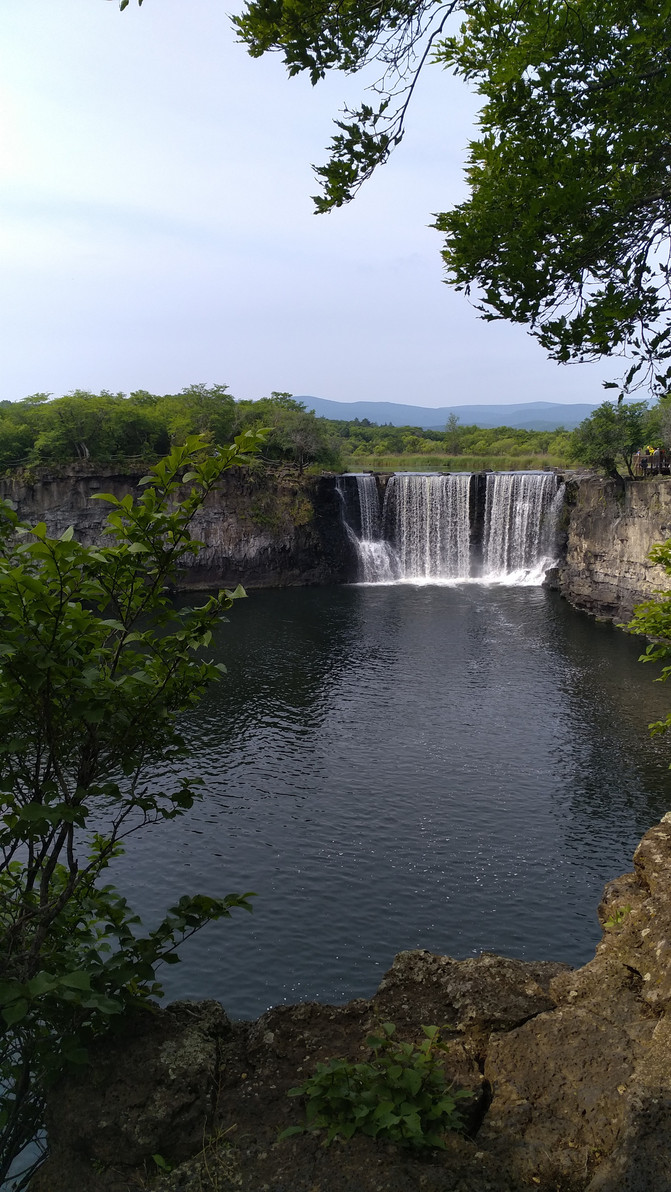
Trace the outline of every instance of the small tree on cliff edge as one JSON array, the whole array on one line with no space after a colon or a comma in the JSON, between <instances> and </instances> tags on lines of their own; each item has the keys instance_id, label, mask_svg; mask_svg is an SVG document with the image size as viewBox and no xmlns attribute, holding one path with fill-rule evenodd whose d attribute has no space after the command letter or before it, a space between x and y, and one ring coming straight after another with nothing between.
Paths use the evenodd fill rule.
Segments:
<instances>
[{"instance_id":1,"label":"small tree on cliff edge","mask_svg":"<svg viewBox=\"0 0 671 1192\"><path fill-rule=\"evenodd\" d=\"M617 403L604 402L573 432L570 442L570 451L573 458L587 465L603 468L607 474L617 480L621 479L617 466L618 462L626 465L628 476L633 477L632 462L634 453L644 444L646 433L646 418L647 406L645 402Z\"/></svg>"},{"instance_id":2,"label":"small tree on cliff edge","mask_svg":"<svg viewBox=\"0 0 671 1192\"><path fill-rule=\"evenodd\" d=\"M177 961L177 945L208 921L229 915L233 906L251 909L248 895L181 897L154 931L142 935L138 918L103 876L111 860L123 850L123 839L145 825L182 815L197 797L192 780L179 779L174 789L160 790L150 777L155 760L183 758L187 748L176 726L176 714L196 702L223 668L201 657L215 626L243 589L221 592L198 608L175 609L168 590L185 555L200 549L189 533L192 519L226 468L249 460L265 433L245 432L229 447L206 453L201 440L193 437L150 470L140 500L97 494L114 507L106 519L110 545L86 547L74 540L71 528L58 539L48 538L45 525L23 527L10 507L0 503L0 894L0 1184L24 1189L40 1160L26 1160L26 1171L18 1171L24 1153L42 1130L45 1089L67 1068L87 1062L86 1042L106 1029L111 1018L160 994L155 967Z\"/></svg>"}]
</instances>

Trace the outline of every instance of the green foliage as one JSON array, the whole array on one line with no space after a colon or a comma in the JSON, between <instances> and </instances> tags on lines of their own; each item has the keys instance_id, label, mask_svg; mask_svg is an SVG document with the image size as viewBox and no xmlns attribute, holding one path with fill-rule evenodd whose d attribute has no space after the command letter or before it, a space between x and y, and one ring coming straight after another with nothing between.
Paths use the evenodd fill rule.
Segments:
<instances>
[{"instance_id":1,"label":"green foliage","mask_svg":"<svg viewBox=\"0 0 671 1192\"><path fill-rule=\"evenodd\" d=\"M635 607L632 620L625 626L630 632L644 635L650 639L645 651L639 660L645 663L664 663L656 681L665 682L671 677L671 591L659 591L657 598L642 603ZM671 576L671 538L665 542L653 545L648 557L652 563L662 566L667 575ZM667 733L671 728L671 711L664 719L649 725L652 735Z\"/></svg>"},{"instance_id":2,"label":"green foliage","mask_svg":"<svg viewBox=\"0 0 671 1192\"><path fill-rule=\"evenodd\" d=\"M615 909L610 917L606 920L604 925L606 929L611 930L621 925L632 909L630 905L625 905Z\"/></svg>"},{"instance_id":3,"label":"green foliage","mask_svg":"<svg viewBox=\"0 0 671 1192\"><path fill-rule=\"evenodd\" d=\"M243 590L222 591L197 608L176 609L169 595L183 559L201 547L189 534L192 519L227 467L249 461L262 442L262 433L245 432L229 447L204 452L202 439L190 437L150 470L140 499L97 494L112 507L106 521L107 544L88 548L75 541L71 528L58 539L49 538L45 524L25 527L7 504L0 504L0 780L0 953L4 959L0 987L0 1184L41 1129L45 1090L66 1068L87 1063L87 1045L129 1006L143 1007L161 993L156 967L176 962L178 944L213 919L229 916L233 908L250 909L250 894L217 896L181 896L154 930L143 934L138 918L104 876L128 836L146 826L183 815L199 793L188 776L164 790L150 776L155 761L184 758L188 748L177 727L177 713L192 706L224 668L203 656L215 627ZM25 1187L29 1174L14 1186Z\"/></svg>"},{"instance_id":4,"label":"green foliage","mask_svg":"<svg viewBox=\"0 0 671 1192\"><path fill-rule=\"evenodd\" d=\"M474 472L489 470L499 471L534 470L566 467L566 458L547 456L499 456L486 454L477 456L413 455L399 455L368 456L364 455L354 456L346 460L347 470L351 472L364 471L413 471L417 472L432 471L453 472L457 471Z\"/></svg>"},{"instance_id":5,"label":"green foliage","mask_svg":"<svg viewBox=\"0 0 671 1192\"><path fill-rule=\"evenodd\" d=\"M291 76L306 71L314 84L332 69L352 72L377 61L383 75L371 89L375 100L343 111L326 165L315 170L324 190L315 200L318 212L349 202L362 183L402 139L407 110L418 76L428 60L449 68L473 85L483 99L478 138L471 143L467 166L470 198L439 216L435 226L446 234L444 254L450 283L469 292L475 287L480 311L486 319L506 319L527 325L551 357L561 362L624 354L632 361L622 380L622 392L647 381L655 393L665 393L671 387L671 288L668 268L671 149L666 131L671 103L671 7L655 0L588 0L573 6L562 0L464 0L386 0L374 6L359 0L344 4L306 0L249 0L233 25L253 56L279 51ZM460 30L445 37L449 18L462 17Z\"/></svg>"},{"instance_id":6,"label":"green foliage","mask_svg":"<svg viewBox=\"0 0 671 1192\"><path fill-rule=\"evenodd\" d=\"M610 475L618 478L617 462L623 462L626 466L629 476L633 476L632 467L633 454L645 443L647 435L646 403L642 402L612 404L604 401L572 434L570 444L570 451L573 458L587 465L601 467Z\"/></svg>"},{"instance_id":7,"label":"green foliage","mask_svg":"<svg viewBox=\"0 0 671 1192\"><path fill-rule=\"evenodd\" d=\"M350 470L383 468L396 469L420 469L479 470L487 467L502 469L564 466L568 463L570 435L562 428L552 432L503 427L487 428L459 424L454 416L444 431L410 427L378 426L365 419L348 422L323 420L330 429L331 436L339 441L340 452Z\"/></svg>"},{"instance_id":8,"label":"green foliage","mask_svg":"<svg viewBox=\"0 0 671 1192\"><path fill-rule=\"evenodd\" d=\"M315 197L316 210L323 212L348 202L378 165L385 162L403 137L406 112L417 77L456 2L446 4L441 0L383 0L373 5L364 0L349 0L345 4L324 0L248 0L241 16L233 18L234 27L254 58L267 52L280 51L290 76L306 72L314 85L334 68L351 74L372 62L380 62L384 74L373 89L378 100L353 110L345 108L343 120L334 121L338 130L332 142L329 163L314 170L323 188L323 195Z\"/></svg>"},{"instance_id":9,"label":"green foliage","mask_svg":"<svg viewBox=\"0 0 671 1192\"><path fill-rule=\"evenodd\" d=\"M182 445L189 436L202 435L204 442L224 446L237 434L264 426L267 430L263 446L266 459L294 463L301 469L315 461L336 468L339 463L337 443L329 436L327 425L288 394L275 393L257 402L236 402L225 385L207 386L201 383L190 385L177 394L155 395L139 389L128 396L103 391L99 394L78 390L51 401L48 394L38 394L18 402L0 402L0 471L19 466L58 465L78 461L95 465L114 463L153 463L174 445Z\"/></svg>"},{"instance_id":10,"label":"green foliage","mask_svg":"<svg viewBox=\"0 0 671 1192\"><path fill-rule=\"evenodd\" d=\"M318 462L331 467L337 467L340 461L337 446L328 432L328 423L306 410L304 404L296 401L287 393L273 392L270 397L253 402L239 402L237 408L238 425L262 425L270 429L265 451L266 457L297 464L301 473L308 463Z\"/></svg>"},{"instance_id":11,"label":"green foliage","mask_svg":"<svg viewBox=\"0 0 671 1192\"><path fill-rule=\"evenodd\" d=\"M290 1090L289 1095L304 1097L306 1104L306 1125L291 1127L283 1132L281 1138L305 1131L326 1131L325 1146L336 1138L348 1139L357 1133L412 1148L445 1148L444 1136L447 1131L463 1129L463 1124L457 1109L457 1102L472 1095L466 1091L455 1091L447 1083L438 1055L447 1051L437 1026L421 1027L426 1038L417 1046L396 1040L394 1023L383 1023L380 1035L371 1035L365 1040L374 1057L369 1061L357 1063L335 1059L326 1064L318 1063L316 1072L300 1086Z\"/></svg>"},{"instance_id":12,"label":"green foliage","mask_svg":"<svg viewBox=\"0 0 671 1192\"><path fill-rule=\"evenodd\" d=\"M511 0L465 0L461 32L441 43L436 59L472 82L485 101L480 117L480 138L471 144L467 174L471 193L468 201L438 217L436 227L447 233L444 255L450 280L460 288L477 286L484 318L503 318L527 324L551 357L560 361L624 354L634 358L622 389L647 379L654 390L665 393L671 380L670 288L664 248L669 236L668 180L671 152L665 130L671 95L668 61L671 42L671 11L668 4L627 0L590 0L573 7L560 0L533 0L521 6Z\"/></svg>"},{"instance_id":13,"label":"green foliage","mask_svg":"<svg viewBox=\"0 0 671 1192\"><path fill-rule=\"evenodd\" d=\"M459 418L453 412L448 417L445 429L445 445L452 454L459 454L461 450L461 446L459 430Z\"/></svg>"},{"instance_id":14,"label":"green foliage","mask_svg":"<svg viewBox=\"0 0 671 1192\"><path fill-rule=\"evenodd\" d=\"M297 485L271 492L261 489L251 503L250 514L255 525L265 528L276 534L290 532L293 527L300 527L308 524L314 516L314 506L306 494Z\"/></svg>"}]
</instances>

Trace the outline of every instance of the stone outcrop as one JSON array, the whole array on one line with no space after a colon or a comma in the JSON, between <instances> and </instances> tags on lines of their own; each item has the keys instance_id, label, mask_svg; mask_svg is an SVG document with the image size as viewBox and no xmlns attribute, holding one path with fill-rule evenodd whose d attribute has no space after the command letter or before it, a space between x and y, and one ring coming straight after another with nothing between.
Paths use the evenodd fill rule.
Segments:
<instances>
[{"instance_id":1,"label":"stone outcrop","mask_svg":"<svg viewBox=\"0 0 671 1192\"><path fill-rule=\"evenodd\" d=\"M623 621L628 620L635 605L652 596L657 588L671 588L671 582L661 567L652 565L647 557L650 548L656 543L671 537L671 477L658 477L647 480L617 482L592 475L567 481L564 519L565 551L562 563L551 582L576 607L598 616Z\"/></svg>"},{"instance_id":2,"label":"stone outcrop","mask_svg":"<svg viewBox=\"0 0 671 1192\"><path fill-rule=\"evenodd\" d=\"M356 562L341 519L341 505L332 477L299 475L296 470L278 467L272 470L235 468L224 474L218 488L208 498L193 524L193 536L206 544L184 574L182 587L200 589L246 585L253 588L347 582L355 575ZM105 516L111 506L92 497L97 492L109 492L119 498L134 490L142 473L121 474L106 468L95 473L76 465L58 472L37 471L34 475L24 473L0 478L0 497L13 501L21 518L33 524L43 520L54 537L72 525L79 540L88 544L101 542Z\"/></svg>"},{"instance_id":3,"label":"stone outcrop","mask_svg":"<svg viewBox=\"0 0 671 1192\"><path fill-rule=\"evenodd\" d=\"M180 1004L136 1019L97 1049L88 1076L60 1085L51 1098L48 1127L53 1155L33 1182L32 1192L125 1192L142 1187L168 1192L489 1192L671 1192L671 814L645 835L634 856L635 871L609 884L598 912L604 933L593 960L576 972L561 964L523 962L486 954L463 962L423 952L400 953L373 998L338 1007L310 1004L275 1008L253 1023L231 1023L216 1003ZM300 1135L278 1141L278 1131L301 1119L300 1103L285 1095L322 1061L335 1056L361 1058L366 1033L380 1021L395 1021L400 1039L417 1039L423 1024L439 1024L450 1046L444 1062L450 1080L471 1092L464 1134L447 1136L447 1149L420 1155L362 1136L324 1148L316 1136ZM153 1155L174 1166L170 1174L158 1172Z\"/></svg>"}]
</instances>

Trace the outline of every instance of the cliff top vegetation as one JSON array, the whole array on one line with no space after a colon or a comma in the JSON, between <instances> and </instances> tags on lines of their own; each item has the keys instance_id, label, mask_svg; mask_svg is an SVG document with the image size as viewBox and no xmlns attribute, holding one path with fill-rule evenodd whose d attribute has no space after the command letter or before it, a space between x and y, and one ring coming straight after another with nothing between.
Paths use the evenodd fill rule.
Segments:
<instances>
[{"instance_id":1,"label":"cliff top vegetation","mask_svg":"<svg viewBox=\"0 0 671 1192\"><path fill-rule=\"evenodd\" d=\"M493 428L462 424L451 414L443 430L407 426L379 425L367 419L331 420L317 416L289 394L276 391L258 401L237 401L224 385L193 384L174 394L156 395L140 389L130 394L76 390L57 399L41 392L16 402L0 401L0 473L22 468L61 466L75 462L126 467L152 463L193 434L202 435L210 444L223 445L245 430L269 428L262 455L266 462L333 470L480 470L488 467L497 470L571 466L576 461L612 471L615 463L646 444L671 447L671 401L665 397L649 409L645 402L615 406L606 402L576 430L532 430L503 426Z\"/></svg>"},{"instance_id":2,"label":"cliff top vegetation","mask_svg":"<svg viewBox=\"0 0 671 1192\"><path fill-rule=\"evenodd\" d=\"M190 435L202 435L205 442L222 446L241 433L263 427L269 431L263 450L265 460L295 463L301 470L310 463L333 467L339 464L338 446L325 425L288 393L276 392L257 401L236 401L226 385L192 384L176 394L156 395L141 389L127 395L104 390L97 394L78 389L58 399L41 392L16 402L0 401L0 471L21 467L58 465L80 460L94 464L154 462L174 446L183 444Z\"/></svg>"}]
</instances>

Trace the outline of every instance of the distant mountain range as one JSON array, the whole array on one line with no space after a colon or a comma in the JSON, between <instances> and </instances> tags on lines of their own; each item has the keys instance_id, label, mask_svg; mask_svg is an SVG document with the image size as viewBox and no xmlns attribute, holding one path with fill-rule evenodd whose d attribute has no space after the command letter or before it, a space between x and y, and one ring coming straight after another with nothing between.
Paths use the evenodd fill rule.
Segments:
<instances>
[{"instance_id":1,"label":"distant mountain range","mask_svg":"<svg viewBox=\"0 0 671 1192\"><path fill-rule=\"evenodd\" d=\"M463 426L474 425L486 428L504 426L520 429L552 431L560 427L573 429L593 412L597 404L576 403L532 402L514 404L449 406L433 408L387 402L360 401L356 402L341 402L317 397L296 395L296 400L301 401L318 416L336 420L366 419L377 424L391 424L395 426L413 426L429 429L443 430L449 416L455 414Z\"/></svg>"}]
</instances>

